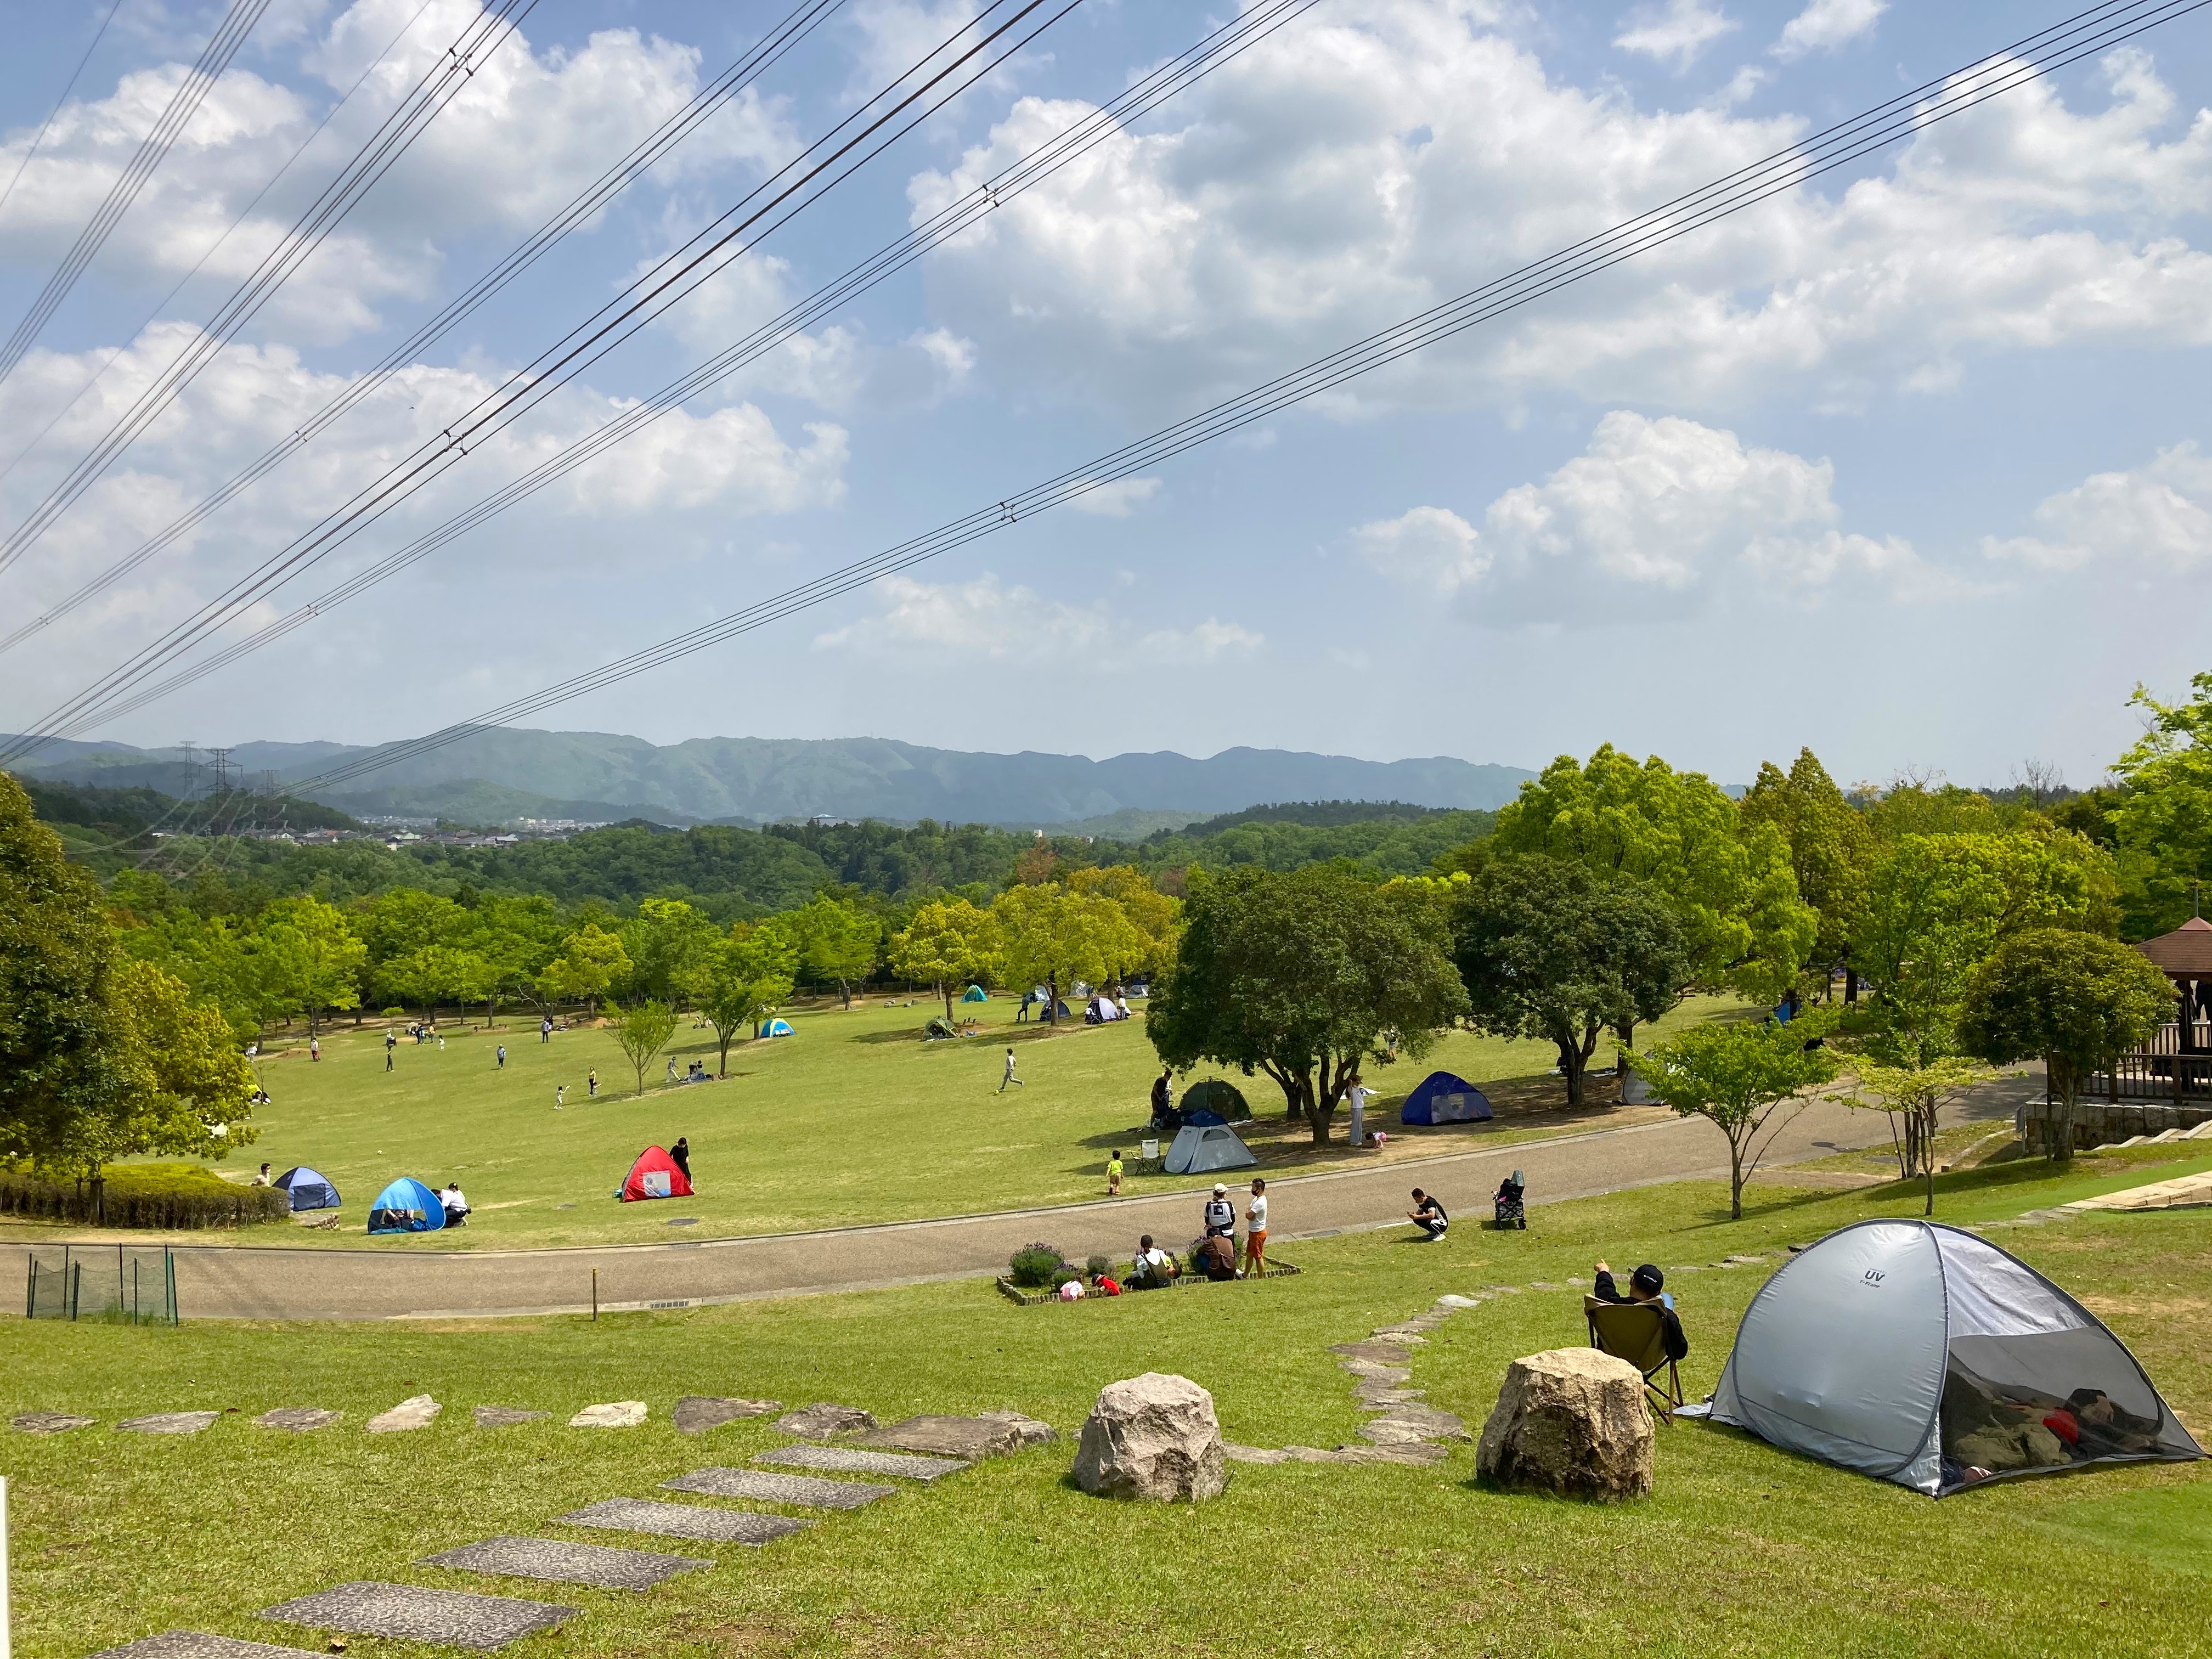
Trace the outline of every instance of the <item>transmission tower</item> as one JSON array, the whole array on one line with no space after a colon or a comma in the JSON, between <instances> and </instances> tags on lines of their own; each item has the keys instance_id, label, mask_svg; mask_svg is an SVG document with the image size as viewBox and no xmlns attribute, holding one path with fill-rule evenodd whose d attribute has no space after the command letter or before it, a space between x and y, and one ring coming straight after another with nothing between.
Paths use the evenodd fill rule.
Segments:
<instances>
[{"instance_id":1,"label":"transmission tower","mask_svg":"<svg viewBox=\"0 0 2212 1659\"><path fill-rule=\"evenodd\" d=\"M185 799L189 801L198 799L198 775L196 746L191 740L180 740L177 745L187 769L185 787Z\"/></svg>"},{"instance_id":2,"label":"transmission tower","mask_svg":"<svg viewBox=\"0 0 2212 1659\"><path fill-rule=\"evenodd\" d=\"M231 787L229 777L229 760L230 751L228 748L212 747L208 750L208 764L214 773L216 791L219 793L228 793Z\"/></svg>"}]
</instances>

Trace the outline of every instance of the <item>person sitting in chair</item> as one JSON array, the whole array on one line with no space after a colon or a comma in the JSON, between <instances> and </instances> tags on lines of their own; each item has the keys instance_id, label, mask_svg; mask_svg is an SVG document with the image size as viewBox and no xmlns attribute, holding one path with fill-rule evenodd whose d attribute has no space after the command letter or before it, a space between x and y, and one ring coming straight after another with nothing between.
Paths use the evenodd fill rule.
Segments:
<instances>
[{"instance_id":1,"label":"person sitting in chair","mask_svg":"<svg viewBox=\"0 0 2212 1659\"><path fill-rule=\"evenodd\" d=\"M1441 1242L1445 1237L1449 1224L1449 1218L1443 1206L1435 1197L1417 1188L1411 1194L1416 1207L1408 1213L1408 1219L1425 1231L1425 1242Z\"/></svg>"},{"instance_id":2,"label":"person sitting in chair","mask_svg":"<svg viewBox=\"0 0 2212 1659\"><path fill-rule=\"evenodd\" d=\"M1631 1277L1629 1295L1620 1293L1607 1263L1601 1260L1594 1264L1595 1282L1590 1294L1601 1302L1656 1306L1661 1311L1664 1349L1669 1358L1679 1363L1688 1352L1686 1336L1674 1308L1672 1297L1664 1291L1664 1274L1657 1266L1647 1263L1637 1267Z\"/></svg>"}]
</instances>

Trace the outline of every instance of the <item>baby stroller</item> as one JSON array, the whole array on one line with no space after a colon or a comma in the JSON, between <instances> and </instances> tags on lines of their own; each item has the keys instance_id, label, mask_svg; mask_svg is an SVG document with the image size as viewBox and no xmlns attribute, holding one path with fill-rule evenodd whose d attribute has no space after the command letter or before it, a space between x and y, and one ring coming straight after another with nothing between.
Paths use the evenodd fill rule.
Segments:
<instances>
[{"instance_id":1,"label":"baby stroller","mask_svg":"<svg viewBox=\"0 0 2212 1659\"><path fill-rule=\"evenodd\" d=\"M1522 1171L1516 1170L1503 1182L1494 1196L1494 1226L1496 1230L1526 1230L1524 1201L1525 1183Z\"/></svg>"}]
</instances>

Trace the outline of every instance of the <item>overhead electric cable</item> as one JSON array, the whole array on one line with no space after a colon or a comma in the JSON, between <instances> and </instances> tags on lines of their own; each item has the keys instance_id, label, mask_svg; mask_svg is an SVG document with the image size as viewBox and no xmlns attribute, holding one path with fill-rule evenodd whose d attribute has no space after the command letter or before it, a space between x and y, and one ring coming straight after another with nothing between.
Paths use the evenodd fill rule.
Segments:
<instances>
[{"instance_id":1,"label":"overhead electric cable","mask_svg":"<svg viewBox=\"0 0 2212 1659\"><path fill-rule=\"evenodd\" d=\"M127 349L198 275L212 256L241 228L268 194L285 177L434 2L422 0L416 10L316 125L188 270L108 354L76 393L0 469L0 479L4 479L41 444L56 426L99 382ZM15 636L0 642L3 651Z\"/></svg>"},{"instance_id":2,"label":"overhead electric cable","mask_svg":"<svg viewBox=\"0 0 2212 1659\"><path fill-rule=\"evenodd\" d=\"M2094 7L1954 73L1648 213L1440 305L1091 462L877 555L638 652L491 708L468 721L370 752L290 786L297 793L324 790L658 668L943 554L1152 466L1727 217L2098 52L2211 4L2211 0L2140 0ZM1899 114L1898 106L1934 88L1935 98Z\"/></svg>"},{"instance_id":3,"label":"overhead electric cable","mask_svg":"<svg viewBox=\"0 0 2212 1659\"><path fill-rule=\"evenodd\" d=\"M0 189L0 209L3 209L15 187L74 89L119 9L123 0L113 0L51 111L36 132L21 161L4 189Z\"/></svg>"},{"instance_id":4,"label":"overhead electric cable","mask_svg":"<svg viewBox=\"0 0 2212 1659\"><path fill-rule=\"evenodd\" d=\"M1048 0L993 0L980 17L968 23L720 218L587 318L428 441L215 601L56 713L62 721L151 673L227 618L244 594L261 590L385 513L465 458L471 447L502 430L735 261L763 235L786 223L1080 6L1085 0L1049 0L1057 9L1032 23ZM746 204L774 188L774 193L750 213L740 213ZM985 28L984 22L1001 9L1008 14Z\"/></svg>"},{"instance_id":5,"label":"overhead electric cable","mask_svg":"<svg viewBox=\"0 0 2212 1659\"><path fill-rule=\"evenodd\" d=\"M120 560L37 616L0 638L0 653L10 649L91 599L182 538L386 384L391 379L582 225L774 66L848 0L802 0L796 9L744 55L483 276L280 441L195 506Z\"/></svg>"},{"instance_id":6,"label":"overhead electric cable","mask_svg":"<svg viewBox=\"0 0 2212 1659\"><path fill-rule=\"evenodd\" d=\"M462 537L714 386L969 228L1133 121L1208 76L1322 0L1264 0L949 205L920 226L670 385L628 408L501 489L301 607L222 651L101 709L84 724L103 722L167 696L271 642ZM264 599L274 587L264 587L255 596Z\"/></svg>"},{"instance_id":7,"label":"overhead electric cable","mask_svg":"<svg viewBox=\"0 0 2212 1659\"><path fill-rule=\"evenodd\" d=\"M159 377L148 386L89 453L77 463L0 545L0 571L15 562L94 483L204 369L210 364L470 81L477 67L502 45L538 0L491 0L392 110L369 139Z\"/></svg>"},{"instance_id":8,"label":"overhead electric cable","mask_svg":"<svg viewBox=\"0 0 2212 1659\"><path fill-rule=\"evenodd\" d=\"M136 198L241 46L271 0L235 0L136 152L30 307L0 348L0 381L13 371Z\"/></svg>"}]
</instances>

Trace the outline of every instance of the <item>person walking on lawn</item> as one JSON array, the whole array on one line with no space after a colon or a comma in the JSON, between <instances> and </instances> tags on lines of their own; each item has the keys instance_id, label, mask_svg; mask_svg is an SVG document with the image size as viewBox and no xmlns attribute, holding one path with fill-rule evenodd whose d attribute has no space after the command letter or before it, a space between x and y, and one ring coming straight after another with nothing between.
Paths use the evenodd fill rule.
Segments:
<instances>
[{"instance_id":1,"label":"person walking on lawn","mask_svg":"<svg viewBox=\"0 0 2212 1659\"><path fill-rule=\"evenodd\" d=\"M1255 1178L1250 1186L1251 1200L1245 1211L1247 1228L1243 1270L1241 1276L1247 1278L1261 1278L1266 1276L1264 1253L1268 1226L1265 1179Z\"/></svg>"},{"instance_id":2,"label":"person walking on lawn","mask_svg":"<svg viewBox=\"0 0 2212 1659\"><path fill-rule=\"evenodd\" d=\"M496 1069L503 1069L507 1057L507 1051L506 1045L502 1042L496 1047Z\"/></svg>"},{"instance_id":3,"label":"person walking on lawn","mask_svg":"<svg viewBox=\"0 0 2212 1659\"><path fill-rule=\"evenodd\" d=\"M1109 1196L1119 1196L1121 1192L1124 1171L1120 1151L1116 1149L1113 1152L1106 1167Z\"/></svg>"},{"instance_id":4,"label":"person walking on lawn","mask_svg":"<svg viewBox=\"0 0 2212 1659\"><path fill-rule=\"evenodd\" d=\"M597 1086L596 1068L592 1068L587 1073L588 1097L596 1097Z\"/></svg>"},{"instance_id":5,"label":"person walking on lawn","mask_svg":"<svg viewBox=\"0 0 2212 1659\"><path fill-rule=\"evenodd\" d=\"M320 1054L319 1036L311 1036L309 1048L311 1062L319 1062Z\"/></svg>"},{"instance_id":6,"label":"person walking on lawn","mask_svg":"<svg viewBox=\"0 0 2212 1659\"><path fill-rule=\"evenodd\" d=\"M1016 1056L1014 1049L1009 1047L1006 1051L1003 1076L998 1092L1003 1094L1007 1086L1025 1087L1025 1083L1016 1075Z\"/></svg>"}]
</instances>

